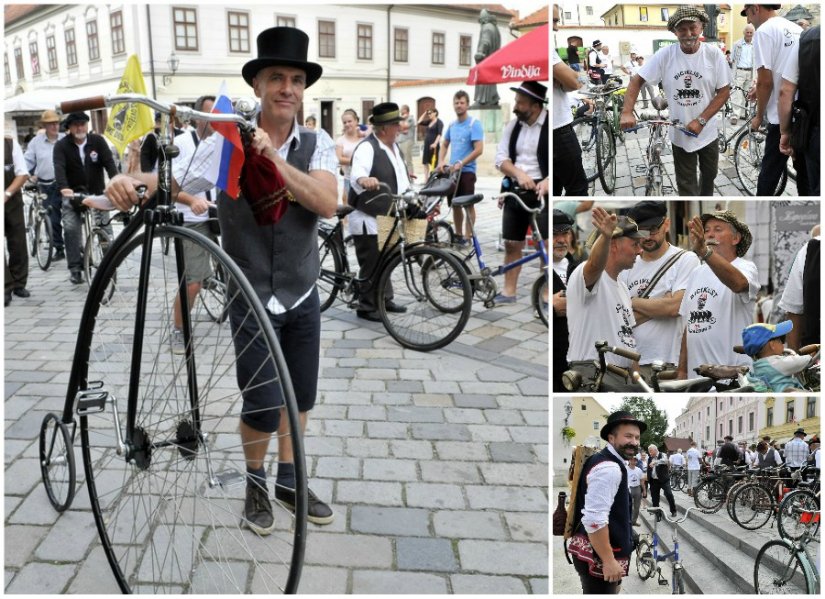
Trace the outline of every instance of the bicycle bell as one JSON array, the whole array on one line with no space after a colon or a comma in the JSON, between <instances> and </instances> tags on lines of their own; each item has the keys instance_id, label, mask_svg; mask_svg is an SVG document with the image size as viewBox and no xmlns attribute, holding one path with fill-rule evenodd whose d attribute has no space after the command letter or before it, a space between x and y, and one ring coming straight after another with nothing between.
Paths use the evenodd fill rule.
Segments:
<instances>
[{"instance_id":1,"label":"bicycle bell","mask_svg":"<svg viewBox=\"0 0 825 599\"><path fill-rule=\"evenodd\" d=\"M254 98L248 97L242 97L235 101L235 113L245 119L248 125L254 129L257 127L257 117L260 110L260 107Z\"/></svg>"}]
</instances>

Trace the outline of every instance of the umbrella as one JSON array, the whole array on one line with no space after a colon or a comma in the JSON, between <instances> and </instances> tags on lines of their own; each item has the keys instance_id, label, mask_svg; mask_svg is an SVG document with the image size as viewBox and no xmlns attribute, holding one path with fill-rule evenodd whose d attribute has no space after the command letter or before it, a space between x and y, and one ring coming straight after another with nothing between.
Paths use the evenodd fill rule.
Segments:
<instances>
[{"instance_id":1,"label":"umbrella","mask_svg":"<svg viewBox=\"0 0 825 599\"><path fill-rule=\"evenodd\" d=\"M467 85L506 83L528 81L549 81L548 63L549 51L549 23L531 31L506 45L490 55L471 69L467 81Z\"/></svg>"}]
</instances>

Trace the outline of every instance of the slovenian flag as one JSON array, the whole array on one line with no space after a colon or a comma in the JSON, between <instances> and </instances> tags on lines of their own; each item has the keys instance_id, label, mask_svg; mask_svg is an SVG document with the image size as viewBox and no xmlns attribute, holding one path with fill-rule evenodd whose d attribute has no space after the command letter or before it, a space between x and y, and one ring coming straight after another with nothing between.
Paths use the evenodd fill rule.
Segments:
<instances>
[{"instance_id":1,"label":"slovenian flag","mask_svg":"<svg viewBox=\"0 0 825 599\"><path fill-rule=\"evenodd\" d=\"M216 139L216 146L212 163L212 169L215 174L214 184L232 198L237 200L240 190L239 180L244 160L244 152L238 126L234 123L212 123L212 127L220 139ZM213 113L233 114L233 109L226 85L225 80L221 85L217 98L212 110Z\"/></svg>"}]
</instances>

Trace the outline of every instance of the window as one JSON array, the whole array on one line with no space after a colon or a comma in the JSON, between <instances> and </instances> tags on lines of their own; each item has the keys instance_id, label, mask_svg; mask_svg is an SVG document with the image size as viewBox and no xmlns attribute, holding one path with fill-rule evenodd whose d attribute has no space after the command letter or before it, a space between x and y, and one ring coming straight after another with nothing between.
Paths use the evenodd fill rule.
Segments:
<instances>
[{"instance_id":1,"label":"window","mask_svg":"<svg viewBox=\"0 0 825 599\"><path fill-rule=\"evenodd\" d=\"M367 115L371 114L374 106L374 100L362 100L361 115Z\"/></svg>"},{"instance_id":2,"label":"window","mask_svg":"<svg viewBox=\"0 0 825 599\"><path fill-rule=\"evenodd\" d=\"M734 400L735 399L731 398L729 400L729 406L732 407L734 402Z\"/></svg>"},{"instance_id":3,"label":"window","mask_svg":"<svg viewBox=\"0 0 825 599\"><path fill-rule=\"evenodd\" d=\"M198 50L197 18L195 9L181 8L173 8L173 21L176 50Z\"/></svg>"},{"instance_id":4,"label":"window","mask_svg":"<svg viewBox=\"0 0 825 599\"><path fill-rule=\"evenodd\" d=\"M319 37L319 57L334 58L335 56L335 22L331 21L318 21Z\"/></svg>"},{"instance_id":5,"label":"window","mask_svg":"<svg viewBox=\"0 0 825 599\"><path fill-rule=\"evenodd\" d=\"M17 79L19 80L24 79L24 68L22 54L22 50L19 46L14 49L14 54L16 66Z\"/></svg>"},{"instance_id":6,"label":"window","mask_svg":"<svg viewBox=\"0 0 825 599\"><path fill-rule=\"evenodd\" d=\"M276 26L291 27L295 28L296 24L295 17L283 16L278 15L276 18Z\"/></svg>"},{"instance_id":7,"label":"window","mask_svg":"<svg viewBox=\"0 0 825 599\"><path fill-rule=\"evenodd\" d=\"M766 423L767 427L772 427L773 425L773 407L768 407L766 413Z\"/></svg>"},{"instance_id":8,"label":"window","mask_svg":"<svg viewBox=\"0 0 825 599\"><path fill-rule=\"evenodd\" d=\"M662 8L661 11L661 18L662 22L667 22L669 19L669 9L667 8Z\"/></svg>"},{"instance_id":9,"label":"window","mask_svg":"<svg viewBox=\"0 0 825 599\"><path fill-rule=\"evenodd\" d=\"M755 422L755 413L750 411L749 416L749 425L748 429L749 431L753 431L754 430Z\"/></svg>"},{"instance_id":10,"label":"window","mask_svg":"<svg viewBox=\"0 0 825 599\"><path fill-rule=\"evenodd\" d=\"M742 435L743 431L743 416L739 416L738 418L737 427L737 433Z\"/></svg>"},{"instance_id":11,"label":"window","mask_svg":"<svg viewBox=\"0 0 825 599\"><path fill-rule=\"evenodd\" d=\"M647 22L648 20L648 12L647 7L640 7L639 12L640 10L640 21L643 22Z\"/></svg>"},{"instance_id":12,"label":"window","mask_svg":"<svg viewBox=\"0 0 825 599\"><path fill-rule=\"evenodd\" d=\"M815 416L816 398L808 398L806 401L806 418L814 418Z\"/></svg>"},{"instance_id":13,"label":"window","mask_svg":"<svg viewBox=\"0 0 825 599\"><path fill-rule=\"evenodd\" d=\"M445 64L445 33L433 33L432 38L432 64L442 65Z\"/></svg>"},{"instance_id":14,"label":"window","mask_svg":"<svg viewBox=\"0 0 825 599\"><path fill-rule=\"evenodd\" d=\"M707 406L707 413L706 411L707 416L710 416L710 408L711 407Z\"/></svg>"},{"instance_id":15,"label":"window","mask_svg":"<svg viewBox=\"0 0 825 599\"><path fill-rule=\"evenodd\" d=\"M409 36L408 29L394 28L394 61L399 62L408 62L408 52Z\"/></svg>"},{"instance_id":16,"label":"window","mask_svg":"<svg viewBox=\"0 0 825 599\"><path fill-rule=\"evenodd\" d=\"M58 69L57 55L55 35L51 34L46 39L46 43L49 66L49 70L53 72Z\"/></svg>"},{"instance_id":17,"label":"window","mask_svg":"<svg viewBox=\"0 0 825 599\"><path fill-rule=\"evenodd\" d=\"M723 425L721 422L719 425L719 437L722 437L724 433L723 426Z\"/></svg>"},{"instance_id":18,"label":"window","mask_svg":"<svg viewBox=\"0 0 825 599\"><path fill-rule=\"evenodd\" d=\"M706 426L705 438L708 439L710 439L710 425Z\"/></svg>"},{"instance_id":19,"label":"window","mask_svg":"<svg viewBox=\"0 0 825 599\"><path fill-rule=\"evenodd\" d=\"M600 425L599 421L593 421L593 430L597 430L596 431L600 430Z\"/></svg>"},{"instance_id":20,"label":"window","mask_svg":"<svg viewBox=\"0 0 825 599\"><path fill-rule=\"evenodd\" d=\"M112 51L114 55L125 53L125 44L123 26L122 11L115 11L110 16L110 23L112 38Z\"/></svg>"},{"instance_id":21,"label":"window","mask_svg":"<svg viewBox=\"0 0 825 599\"><path fill-rule=\"evenodd\" d=\"M786 414L785 423L789 423L793 422L794 418L794 401L792 400L786 403Z\"/></svg>"},{"instance_id":22,"label":"window","mask_svg":"<svg viewBox=\"0 0 825 599\"><path fill-rule=\"evenodd\" d=\"M724 407L724 403L723 400L720 400L719 408L719 412L722 412Z\"/></svg>"},{"instance_id":23,"label":"window","mask_svg":"<svg viewBox=\"0 0 825 599\"><path fill-rule=\"evenodd\" d=\"M373 41L372 36L372 25L366 24L357 24L357 58L363 60L372 60L373 56L373 52L372 45Z\"/></svg>"},{"instance_id":24,"label":"window","mask_svg":"<svg viewBox=\"0 0 825 599\"><path fill-rule=\"evenodd\" d=\"M728 435L731 435L732 437L733 431L733 420L731 419L729 419L728 424Z\"/></svg>"},{"instance_id":25,"label":"window","mask_svg":"<svg viewBox=\"0 0 825 599\"><path fill-rule=\"evenodd\" d=\"M582 404L581 407L582 411L586 411L587 409L585 404Z\"/></svg>"},{"instance_id":26,"label":"window","mask_svg":"<svg viewBox=\"0 0 825 599\"><path fill-rule=\"evenodd\" d=\"M9 61L8 57L8 53L4 53L4 70L5 84L10 86L12 82L11 77Z\"/></svg>"},{"instance_id":27,"label":"window","mask_svg":"<svg viewBox=\"0 0 825 599\"><path fill-rule=\"evenodd\" d=\"M29 43L29 50L33 76L40 76L40 68L38 50L38 45L37 40Z\"/></svg>"},{"instance_id":28,"label":"window","mask_svg":"<svg viewBox=\"0 0 825 599\"><path fill-rule=\"evenodd\" d=\"M86 22L86 28L89 56L89 60L92 61L99 60L100 58L97 24L96 20Z\"/></svg>"},{"instance_id":29,"label":"window","mask_svg":"<svg viewBox=\"0 0 825 599\"><path fill-rule=\"evenodd\" d=\"M231 52L249 53L250 49L249 15L247 13L235 12L230 11L228 14L228 23L229 47Z\"/></svg>"},{"instance_id":30,"label":"window","mask_svg":"<svg viewBox=\"0 0 825 599\"><path fill-rule=\"evenodd\" d=\"M459 49L460 47L459 64L461 66L471 66L471 60L472 52L471 48L472 40L472 36L461 35L460 38Z\"/></svg>"},{"instance_id":31,"label":"window","mask_svg":"<svg viewBox=\"0 0 825 599\"><path fill-rule=\"evenodd\" d=\"M588 16L593 16L593 7L591 6L586 6L585 8L587 17Z\"/></svg>"}]
</instances>

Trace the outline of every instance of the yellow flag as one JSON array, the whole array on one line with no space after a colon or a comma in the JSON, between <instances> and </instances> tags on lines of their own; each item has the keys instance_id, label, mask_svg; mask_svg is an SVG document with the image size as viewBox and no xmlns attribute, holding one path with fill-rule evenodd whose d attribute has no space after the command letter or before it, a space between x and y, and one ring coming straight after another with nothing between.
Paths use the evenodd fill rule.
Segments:
<instances>
[{"instance_id":1,"label":"yellow flag","mask_svg":"<svg viewBox=\"0 0 825 599\"><path fill-rule=\"evenodd\" d=\"M153 129L154 123L152 112L147 105L128 103L113 105L104 134L116 147L121 155L128 143ZM117 91L118 94L127 93L146 94L146 89L139 61L137 55L130 55L125 70Z\"/></svg>"}]
</instances>

